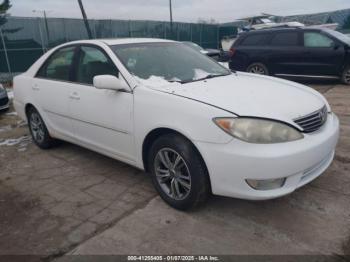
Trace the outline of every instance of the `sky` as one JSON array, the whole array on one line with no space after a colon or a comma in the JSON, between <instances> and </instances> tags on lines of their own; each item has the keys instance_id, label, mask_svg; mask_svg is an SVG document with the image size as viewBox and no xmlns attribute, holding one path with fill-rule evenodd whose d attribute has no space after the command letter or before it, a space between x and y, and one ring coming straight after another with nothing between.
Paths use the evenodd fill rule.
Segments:
<instances>
[{"instance_id":1,"label":"sky","mask_svg":"<svg viewBox=\"0 0 350 262\"><path fill-rule=\"evenodd\" d=\"M288 15L312 13L331 11L341 9L350 8L350 0L172 0L173 4L173 13L174 21L183 22L196 22L200 19L208 20L213 18L218 22L229 22L243 17L257 15L262 12L277 15ZM88 17L94 19L115 19L138 20L160 20L165 21L169 20L169 0L83 0ZM81 14L77 0L11 0L12 6L9 13L14 16L39 16L41 14L32 10L47 10L48 17L69 17L80 18Z\"/></svg>"}]
</instances>

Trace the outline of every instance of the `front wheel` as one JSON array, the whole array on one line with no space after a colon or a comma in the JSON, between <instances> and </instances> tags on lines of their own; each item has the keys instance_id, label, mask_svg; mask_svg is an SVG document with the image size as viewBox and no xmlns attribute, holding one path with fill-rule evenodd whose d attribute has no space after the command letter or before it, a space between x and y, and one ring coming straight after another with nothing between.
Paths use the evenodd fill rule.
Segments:
<instances>
[{"instance_id":1,"label":"front wheel","mask_svg":"<svg viewBox=\"0 0 350 262\"><path fill-rule=\"evenodd\" d=\"M347 85L350 85L350 66L347 66L344 71L342 77L342 82Z\"/></svg>"},{"instance_id":2,"label":"front wheel","mask_svg":"<svg viewBox=\"0 0 350 262\"><path fill-rule=\"evenodd\" d=\"M181 210L186 210L197 206L205 201L209 195L210 189L209 177L204 162L192 144L185 138L179 135L171 134L159 138L152 146L148 158L148 164L154 186L164 201L174 208Z\"/></svg>"},{"instance_id":3,"label":"front wheel","mask_svg":"<svg viewBox=\"0 0 350 262\"><path fill-rule=\"evenodd\" d=\"M269 75L269 73L268 69L264 64L260 63L254 63L250 65L249 65L247 69L247 72L255 74L265 75Z\"/></svg>"}]
</instances>

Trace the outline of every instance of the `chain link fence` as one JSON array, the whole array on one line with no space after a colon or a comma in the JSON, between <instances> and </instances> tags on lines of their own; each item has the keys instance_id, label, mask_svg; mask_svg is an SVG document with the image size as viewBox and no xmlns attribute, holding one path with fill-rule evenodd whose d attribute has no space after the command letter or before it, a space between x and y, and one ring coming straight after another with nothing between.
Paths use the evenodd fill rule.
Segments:
<instances>
[{"instance_id":1,"label":"chain link fence","mask_svg":"<svg viewBox=\"0 0 350 262\"><path fill-rule=\"evenodd\" d=\"M65 42L89 38L84 23L82 19L49 18L46 20L42 18L28 18L10 17L7 23L0 27L0 82L10 80L15 74L26 71L30 65L49 49ZM162 38L180 41L192 41L206 48L220 48L220 40L225 35L235 35L237 32L234 27L223 27L218 25L204 24L182 23L174 22L172 30L169 22L145 21L111 20L89 20L89 24L92 32L93 38L113 38L136 37Z\"/></svg>"}]
</instances>

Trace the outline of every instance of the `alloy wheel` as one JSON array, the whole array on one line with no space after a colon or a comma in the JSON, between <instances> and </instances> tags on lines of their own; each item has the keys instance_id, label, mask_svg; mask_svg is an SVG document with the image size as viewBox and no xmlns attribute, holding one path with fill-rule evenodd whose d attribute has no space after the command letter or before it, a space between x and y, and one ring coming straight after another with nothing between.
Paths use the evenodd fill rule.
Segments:
<instances>
[{"instance_id":1,"label":"alloy wheel","mask_svg":"<svg viewBox=\"0 0 350 262\"><path fill-rule=\"evenodd\" d=\"M44 141L45 137L45 131L43 122L41 119L41 118L38 113L34 112L30 115L30 128L32 132L33 137L36 142L41 143Z\"/></svg>"},{"instance_id":2,"label":"alloy wheel","mask_svg":"<svg viewBox=\"0 0 350 262\"><path fill-rule=\"evenodd\" d=\"M181 156L181 155L172 149L168 148L162 148L157 154L154 161L154 165L157 182L163 191L165 193L171 198L175 200L182 200L186 198L190 193L191 189L191 177L189 169L185 161Z\"/></svg>"},{"instance_id":3,"label":"alloy wheel","mask_svg":"<svg viewBox=\"0 0 350 262\"><path fill-rule=\"evenodd\" d=\"M258 65L255 65L253 66L249 69L250 74L251 73L256 74L265 75L266 73L264 68Z\"/></svg>"}]
</instances>

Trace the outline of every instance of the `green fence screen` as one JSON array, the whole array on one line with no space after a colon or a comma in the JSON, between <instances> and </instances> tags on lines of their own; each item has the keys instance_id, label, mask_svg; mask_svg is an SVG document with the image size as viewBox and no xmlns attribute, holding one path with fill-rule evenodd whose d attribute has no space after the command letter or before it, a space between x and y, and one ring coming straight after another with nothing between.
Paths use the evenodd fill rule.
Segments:
<instances>
[{"instance_id":1,"label":"green fence screen","mask_svg":"<svg viewBox=\"0 0 350 262\"><path fill-rule=\"evenodd\" d=\"M48 18L46 22L43 18L32 18L10 17L7 23L0 28L0 79L12 74L25 71L30 65L44 53L51 48L63 43L74 40L87 39L88 36L82 19ZM185 23L173 23L173 28L171 31L170 22L146 21L112 20L89 20L89 24L94 38L114 38L137 37L161 38L182 41L191 41L197 43L205 48L220 48L220 40L224 36L236 34L236 29L232 27L223 27L218 25Z\"/></svg>"}]
</instances>

